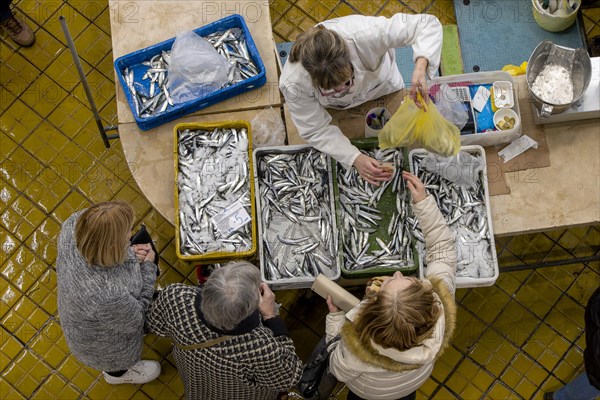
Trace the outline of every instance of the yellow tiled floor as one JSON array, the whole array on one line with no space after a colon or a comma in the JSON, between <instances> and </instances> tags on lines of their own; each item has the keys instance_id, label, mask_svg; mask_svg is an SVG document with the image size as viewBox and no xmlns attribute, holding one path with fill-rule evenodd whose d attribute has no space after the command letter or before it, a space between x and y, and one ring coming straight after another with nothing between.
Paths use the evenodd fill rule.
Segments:
<instances>
[{"instance_id":1,"label":"yellow tiled floor","mask_svg":"<svg viewBox=\"0 0 600 400\"><path fill-rule=\"evenodd\" d=\"M162 272L159 287L174 282L196 283L194 265L180 262L175 255L173 227L151 207L133 180L118 140L107 151L101 142L58 22L58 16L65 14L105 125L116 123L108 1L65 1L15 0L16 12L36 31L36 44L31 48L20 48L4 36L0 45L1 90L0 99L0 399L174 399L182 397L183 388L170 353L170 342L148 335L143 356L162 361L163 372L158 380L142 386L109 386L97 371L87 368L70 355L60 329L56 301L56 240L62 222L73 212L101 200L122 199L135 205L137 223L145 223L155 238L160 254ZM429 381L418 391L418 398L453 399L478 399L541 398L543 391L553 389L570 380L583 367L582 352L584 348L583 313L587 299L600 283L600 261L502 273L493 287L458 290L459 328L452 346L437 364ZM270 0L274 36L277 41L290 41L318 21L353 13L388 15L399 11L436 13L444 24L455 23L452 1L296 0ZM579 257L599 256L600 248L600 225L497 239L497 249L501 268L543 261L563 261ZM281 311L302 358L306 358L324 331L325 302L301 290L278 291L278 299L285 305ZM597 35L597 11L586 11L586 30ZM347 391L341 384L334 395L343 400Z\"/></svg>"}]
</instances>

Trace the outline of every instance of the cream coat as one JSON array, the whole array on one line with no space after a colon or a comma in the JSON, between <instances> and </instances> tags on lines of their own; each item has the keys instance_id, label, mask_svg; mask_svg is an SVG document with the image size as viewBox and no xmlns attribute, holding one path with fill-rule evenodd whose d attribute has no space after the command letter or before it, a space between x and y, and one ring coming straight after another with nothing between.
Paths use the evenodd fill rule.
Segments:
<instances>
[{"instance_id":1,"label":"cream coat","mask_svg":"<svg viewBox=\"0 0 600 400\"><path fill-rule=\"evenodd\" d=\"M338 127L331 125L331 117L324 108L347 109L390 93L396 92L405 86L395 61L395 48L412 45L415 61L419 56L428 59L428 75L433 77L439 66L442 42L442 27L437 18L431 15L412 15L399 13L389 18L354 15L326 21L320 24L338 33L344 38L349 48L355 73L354 85L346 95L325 97L313 85L309 74L300 62L287 62L283 68L279 85L290 111L293 120L301 137L317 149L333 157L347 168L351 167L360 152L343 134Z\"/></svg>"},{"instance_id":2,"label":"cream coat","mask_svg":"<svg viewBox=\"0 0 600 400\"><path fill-rule=\"evenodd\" d=\"M343 331L342 339L331 355L330 370L337 379L345 383L355 393L361 397L374 400L395 399L405 396L419 388L430 377L435 361L448 344L454 328L456 313L454 301L455 285L456 253L454 239L433 198L429 196L412 207L419 221L427 246L427 278L433 283L435 295L440 297L444 310L435 325L433 335L420 346L404 351L393 349L384 349L371 341L371 348L363 350L357 340L350 334L351 326L344 326L348 320L352 321L364 302L359 304L345 316L343 312L329 313L326 319L326 333L328 341Z\"/></svg>"}]
</instances>

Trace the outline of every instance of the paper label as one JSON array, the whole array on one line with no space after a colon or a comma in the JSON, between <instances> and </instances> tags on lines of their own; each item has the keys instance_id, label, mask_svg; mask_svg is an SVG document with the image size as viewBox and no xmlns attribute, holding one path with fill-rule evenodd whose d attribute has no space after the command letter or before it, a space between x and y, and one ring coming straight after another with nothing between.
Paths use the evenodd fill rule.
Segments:
<instances>
[{"instance_id":1,"label":"paper label","mask_svg":"<svg viewBox=\"0 0 600 400\"><path fill-rule=\"evenodd\" d=\"M240 201L236 201L236 202L227 207L220 213L211 218L211 221L221 234L222 236L227 237L235 231L252 220L244 208Z\"/></svg>"},{"instance_id":2,"label":"paper label","mask_svg":"<svg viewBox=\"0 0 600 400\"><path fill-rule=\"evenodd\" d=\"M480 112L482 111L486 104L489 99L491 93L490 92L486 87L482 86L480 86L475 94L475 95L472 100L472 102L473 108Z\"/></svg>"},{"instance_id":3,"label":"paper label","mask_svg":"<svg viewBox=\"0 0 600 400\"><path fill-rule=\"evenodd\" d=\"M513 142L502 150L498 152L498 155L504 159L504 164L527 150L532 147L537 149L539 143L525 134L518 139Z\"/></svg>"}]
</instances>

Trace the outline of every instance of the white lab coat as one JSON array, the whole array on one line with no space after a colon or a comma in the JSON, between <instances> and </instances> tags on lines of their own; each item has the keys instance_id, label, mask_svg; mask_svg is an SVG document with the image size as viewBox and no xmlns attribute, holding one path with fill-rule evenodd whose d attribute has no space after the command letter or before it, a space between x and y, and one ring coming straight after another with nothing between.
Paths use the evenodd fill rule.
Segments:
<instances>
[{"instance_id":1,"label":"white lab coat","mask_svg":"<svg viewBox=\"0 0 600 400\"><path fill-rule=\"evenodd\" d=\"M360 152L341 131L338 127L331 125L331 117L324 108L347 109L390 93L396 92L404 87L404 83L395 61L395 48L412 45L415 61L419 56L428 59L427 73L430 77L434 76L439 66L442 41L442 26L435 16L423 14L413 15L399 13L389 18L354 15L326 21L320 24L338 33L343 37L349 47L355 76L354 85L348 93L338 98L321 96L319 89L314 87L309 74L300 62L286 63L281 74L279 85L301 138L319 150L330 155L347 168L351 167Z\"/></svg>"}]
</instances>

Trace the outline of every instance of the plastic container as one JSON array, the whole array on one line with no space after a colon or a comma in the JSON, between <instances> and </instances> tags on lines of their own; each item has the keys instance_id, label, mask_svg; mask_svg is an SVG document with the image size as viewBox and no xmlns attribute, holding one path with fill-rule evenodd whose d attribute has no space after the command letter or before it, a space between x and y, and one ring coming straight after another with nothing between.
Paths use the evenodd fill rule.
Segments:
<instances>
[{"instance_id":1,"label":"plastic container","mask_svg":"<svg viewBox=\"0 0 600 400\"><path fill-rule=\"evenodd\" d=\"M495 112L495 109L508 108L512 108L514 105L514 95L513 88L511 82L505 81L497 81L493 83L492 88L493 97L492 108Z\"/></svg>"},{"instance_id":2,"label":"plastic container","mask_svg":"<svg viewBox=\"0 0 600 400\"><path fill-rule=\"evenodd\" d=\"M576 8L574 9L570 8L570 12L563 16L555 15L551 14L542 8L539 0L532 0L533 17L540 27L551 32L560 32L570 27L575 22L581 1L569 2L569 5L575 4ZM559 7L563 6L562 0L559 0Z\"/></svg>"},{"instance_id":3,"label":"plastic container","mask_svg":"<svg viewBox=\"0 0 600 400\"><path fill-rule=\"evenodd\" d=\"M496 281L499 275L499 269L495 245L494 235L488 185L486 168L484 168L479 177L483 185L488 229L490 237L490 250L494 272L494 276L486 278L456 277L456 288L484 287L493 285ZM486 162L485 151L481 146L472 145L468 146L462 146L460 150L479 157L483 158L483 165ZM411 172L414 172L414 155L426 155L431 153L424 149L414 149L409 154L409 163ZM419 246L420 255L423 260L425 257L423 246ZM432 193L432 189L428 189L428 192Z\"/></svg>"},{"instance_id":4,"label":"plastic container","mask_svg":"<svg viewBox=\"0 0 600 400\"><path fill-rule=\"evenodd\" d=\"M490 71L488 72L471 73L459 75L453 75L441 77L436 77L431 80L429 87L432 94L435 94L441 84L446 83L452 86L459 84L462 86L486 84L492 85L496 81L508 81L515 89L514 81L511 75L502 71ZM509 143L521 136L521 123L513 129L500 131L493 131L470 134L461 134L461 142L462 146L469 145L491 146ZM517 114L521 121L520 114L519 104L516 100L513 109ZM519 97L514 92L514 99Z\"/></svg>"},{"instance_id":5,"label":"plastic container","mask_svg":"<svg viewBox=\"0 0 600 400\"><path fill-rule=\"evenodd\" d=\"M387 121L389 121L392 115L387 109L380 107L375 107L368 112L365 116L365 138L378 137L379 133ZM380 128L373 127L369 124L372 115L376 116L378 122L382 121L377 117L382 116L383 124Z\"/></svg>"},{"instance_id":6,"label":"plastic container","mask_svg":"<svg viewBox=\"0 0 600 400\"><path fill-rule=\"evenodd\" d=\"M421 277L423 267L421 258L415 246L415 240L411 237L411 243L413 255L413 265L409 265L401 268L370 268L362 270L347 270L343 262L341 266L341 274L344 279L361 279L385 275L390 275L397 271L401 272L405 275L410 275ZM389 237L387 233L388 224L396 208L396 199L397 193L393 193L391 187L388 187L377 204L377 208L380 212L383 223L378 228L377 232L370 234L369 243L375 247L379 247L376 240L377 236L386 243ZM341 226L340 219L343 211L340 201L339 190L337 178L337 163L334 159L334 177L335 202L338 218L338 226ZM378 148L378 140L375 138L355 140L351 141L357 148L365 150L370 150ZM344 233L343 229L339 228L340 234L340 245L343 250L344 237ZM408 160L407 150L403 150L404 160ZM408 200L409 204L408 215L413 215L410 206L410 200ZM409 196L409 192L407 191L400 195ZM403 168L406 169L406 162Z\"/></svg>"},{"instance_id":7,"label":"plastic container","mask_svg":"<svg viewBox=\"0 0 600 400\"><path fill-rule=\"evenodd\" d=\"M174 130L174 147L173 151L174 159L174 169L175 183L174 190L175 212L175 230L176 252L179 259L190 261L195 261L218 262L236 259L241 259L253 256L256 252L257 243L256 228L256 215L254 187L254 180L252 172L252 140L250 123L246 121L222 121L224 122L200 123L183 123L175 125ZM224 251L216 252L210 252L199 255L189 255L181 253L180 230L179 196L178 179L179 167L178 148L178 133L186 129L195 130L205 130L210 131L224 128L247 129L248 137L248 157L247 161L248 169L248 184L250 192L252 245L250 249L246 251L236 252L228 252Z\"/></svg>"},{"instance_id":8,"label":"plastic container","mask_svg":"<svg viewBox=\"0 0 600 400\"><path fill-rule=\"evenodd\" d=\"M270 280L266 278L265 269L265 251L263 239L265 238L272 243L271 250L279 255L278 251L286 248L277 246L278 242L277 235L282 235L294 229L296 235L301 236L298 231L302 231L303 235L312 234L318 235L318 222L303 222L301 227L282 216L271 221L268 232L263 228L263 215L260 211L257 216L259 239L258 245L261 274L262 280L275 290L284 289L310 288L316 278L308 276ZM308 145L294 145L290 146L266 146L253 150L253 164L255 192L260 193L261 180L258 171L260 161L265 155L280 154L294 154L307 151L313 148ZM343 259L341 249L337 240L335 263L329 271L323 271L327 277L334 281L339 280ZM327 156L329 191L330 201L328 205L332 216L335 216L335 208L331 158ZM332 221L332 240L336 240L338 236L338 230L335 217ZM256 196L256 207L261 211L265 205L260 196Z\"/></svg>"},{"instance_id":9,"label":"plastic container","mask_svg":"<svg viewBox=\"0 0 600 400\"><path fill-rule=\"evenodd\" d=\"M141 64L164 51L169 51L174 43L175 37L165 41L120 57L115 60L114 64L116 72L136 122L140 129L148 130L233 97L253 89L263 86L266 82L266 70L253 39L243 18L239 14L234 14L194 30L196 34L203 36L233 28L240 28L246 40L249 55L259 71L257 75L227 87L214 91L196 99L170 106L165 111L146 118L140 118L135 111L132 95L123 77L123 71L127 68L133 71L136 85L142 85L149 93L150 79L141 80L148 67Z\"/></svg>"},{"instance_id":10,"label":"plastic container","mask_svg":"<svg viewBox=\"0 0 600 400\"><path fill-rule=\"evenodd\" d=\"M494 124L497 130L504 130L501 124L504 120L505 117L512 118L516 119L515 120L515 124L514 125L515 127L520 124L520 120L518 116L512 109L508 108L504 108L497 111L496 111L493 117Z\"/></svg>"}]
</instances>

